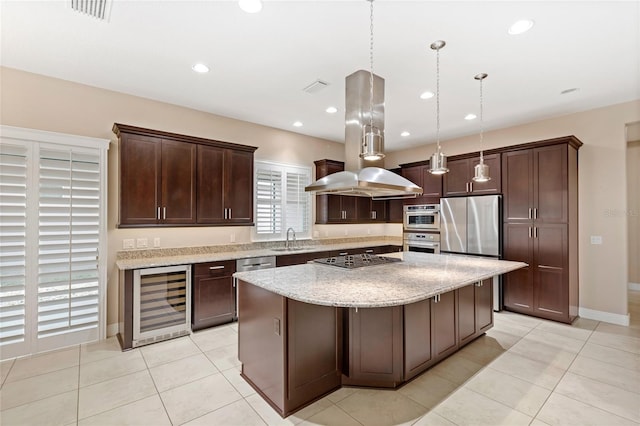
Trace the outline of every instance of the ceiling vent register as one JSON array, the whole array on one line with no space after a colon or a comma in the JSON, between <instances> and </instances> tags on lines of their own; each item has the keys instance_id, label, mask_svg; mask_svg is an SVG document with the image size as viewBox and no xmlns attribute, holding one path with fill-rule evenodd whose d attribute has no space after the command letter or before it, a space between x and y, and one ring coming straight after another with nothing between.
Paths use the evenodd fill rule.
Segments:
<instances>
[{"instance_id":1,"label":"ceiling vent register","mask_svg":"<svg viewBox=\"0 0 640 426\"><path fill-rule=\"evenodd\" d=\"M83 14L102 20L107 20L109 12L110 12L111 0L70 0L71 8L76 11Z\"/></svg>"}]
</instances>

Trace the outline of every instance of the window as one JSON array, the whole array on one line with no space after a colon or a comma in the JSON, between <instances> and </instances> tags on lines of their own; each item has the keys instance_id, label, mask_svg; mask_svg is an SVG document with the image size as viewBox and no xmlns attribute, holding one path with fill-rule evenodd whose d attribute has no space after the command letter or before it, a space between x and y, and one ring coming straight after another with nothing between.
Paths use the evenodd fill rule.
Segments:
<instances>
[{"instance_id":1,"label":"window","mask_svg":"<svg viewBox=\"0 0 640 426\"><path fill-rule=\"evenodd\" d=\"M311 238L311 196L303 189L310 183L311 175L311 169L307 167L292 166L267 162L256 161L254 166L255 172L255 217L254 240L282 240L286 238L286 230L291 227L295 230L298 239Z\"/></svg>"},{"instance_id":2,"label":"window","mask_svg":"<svg viewBox=\"0 0 640 426\"><path fill-rule=\"evenodd\" d=\"M105 159L108 141L2 126L0 146L0 347L4 358L34 353L103 338L106 333L104 301L106 288L106 203Z\"/></svg>"}]
</instances>

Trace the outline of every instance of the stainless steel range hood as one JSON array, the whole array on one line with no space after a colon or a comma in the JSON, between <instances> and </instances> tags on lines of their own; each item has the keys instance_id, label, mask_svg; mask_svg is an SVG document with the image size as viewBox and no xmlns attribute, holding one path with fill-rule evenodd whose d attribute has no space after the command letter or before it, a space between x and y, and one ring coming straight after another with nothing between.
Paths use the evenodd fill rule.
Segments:
<instances>
[{"instance_id":1,"label":"stainless steel range hood","mask_svg":"<svg viewBox=\"0 0 640 426\"><path fill-rule=\"evenodd\" d=\"M423 192L421 188L405 178L385 169L383 159L375 161L364 161L359 155L362 142L363 126L370 123L370 71L360 70L346 77L345 149L345 171L336 173L323 177L305 188L306 192L316 192L316 194L333 194L370 197L377 199L391 199L414 198ZM384 79L374 74L373 125L384 132Z\"/></svg>"}]
</instances>

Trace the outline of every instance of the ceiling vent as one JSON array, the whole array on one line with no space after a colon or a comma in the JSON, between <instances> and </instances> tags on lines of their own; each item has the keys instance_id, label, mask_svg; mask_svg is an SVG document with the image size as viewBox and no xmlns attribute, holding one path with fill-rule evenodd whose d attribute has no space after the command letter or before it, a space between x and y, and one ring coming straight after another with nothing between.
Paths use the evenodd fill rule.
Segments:
<instances>
[{"instance_id":1,"label":"ceiling vent","mask_svg":"<svg viewBox=\"0 0 640 426\"><path fill-rule=\"evenodd\" d=\"M304 92L312 94L317 92L327 87L329 84L328 82L318 79L317 80L310 84L304 88L303 89Z\"/></svg>"},{"instance_id":2,"label":"ceiling vent","mask_svg":"<svg viewBox=\"0 0 640 426\"><path fill-rule=\"evenodd\" d=\"M72 9L83 14L102 20L108 20L112 0L70 0L71 6Z\"/></svg>"}]
</instances>

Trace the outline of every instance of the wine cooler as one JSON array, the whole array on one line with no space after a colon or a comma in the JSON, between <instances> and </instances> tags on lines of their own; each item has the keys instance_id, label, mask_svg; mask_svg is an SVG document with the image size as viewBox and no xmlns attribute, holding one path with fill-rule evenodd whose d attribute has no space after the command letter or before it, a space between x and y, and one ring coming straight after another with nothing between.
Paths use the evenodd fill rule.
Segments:
<instances>
[{"instance_id":1,"label":"wine cooler","mask_svg":"<svg viewBox=\"0 0 640 426\"><path fill-rule=\"evenodd\" d=\"M190 334L191 310L191 265L185 265L144 269L134 271L133 306L133 337L132 346L135 347Z\"/></svg>"}]
</instances>

